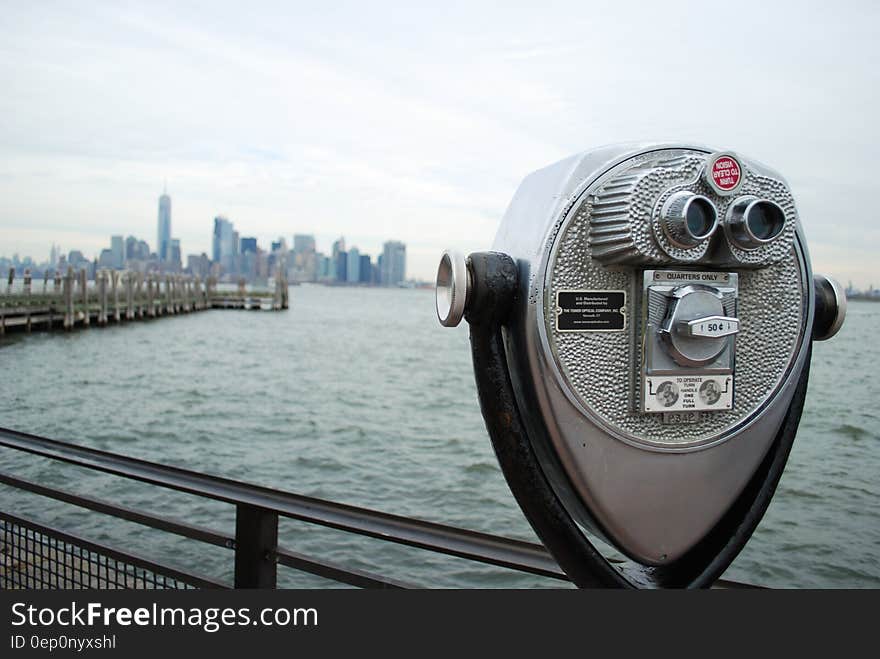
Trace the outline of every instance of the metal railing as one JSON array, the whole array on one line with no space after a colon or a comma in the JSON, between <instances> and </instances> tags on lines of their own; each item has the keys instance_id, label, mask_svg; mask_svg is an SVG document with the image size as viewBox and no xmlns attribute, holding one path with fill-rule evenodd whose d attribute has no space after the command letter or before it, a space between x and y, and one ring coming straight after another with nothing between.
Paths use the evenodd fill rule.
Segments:
<instances>
[{"instance_id":1,"label":"metal railing","mask_svg":"<svg viewBox=\"0 0 880 659\"><path fill-rule=\"evenodd\" d=\"M563 581L568 579L545 549L536 544L342 504L160 464L6 429L0 429L0 447L6 448L222 502L235 506L235 536L222 532L60 488L52 487L0 470L0 483L79 507L234 551L234 588L276 588L278 564L346 584L370 588L411 588L412 584L294 552L278 545L278 520L283 517L395 543ZM3 513L4 530L16 525L110 557L194 587L229 587L195 573L176 571L125 551L95 544ZM127 583L123 577L77 582L84 587L92 583ZM57 581L32 579L30 583L53 584ZM55 571L61 573L67 568L60 564ZM14 541L4 546L16 548Z\"/></svg>"},{"instance_id":2,"label":"metal railing","mask_svg":"<svg viewBox=\"0 0 880 659\"><path fill-rule=\"evenodd\" d=\"M319 499L156 463L11 430L0 428L1 447L233 505L235 509L235 535L59 488L52 487L0 470L0 483L60 502L234 551L234 582L228 585L190 570L179 570L128 551L98 543L0 511L0 587L129 588L276 588L278 564L341 583L366 588L413 588L417 585L288 550L278 544L279 516L402 545L567 582L568 578L542 545ZM746 585L719 581L719 587L742 587Z\"/></svg>"},{"instance_id":3,"label":"metal railing","mask_svg":"<svg viewBox=\"0 0 880 659\"><path fill-rule=\"evenodd\" d=\"M93 542L70 533L43 525L0 511L0 589L35 589L39 588L60 589L124 589L128 588L157 589L223 588L222 584L211 579L185 573L132 554L120 552L111 547Z\"/></svg>"}]
</instances>

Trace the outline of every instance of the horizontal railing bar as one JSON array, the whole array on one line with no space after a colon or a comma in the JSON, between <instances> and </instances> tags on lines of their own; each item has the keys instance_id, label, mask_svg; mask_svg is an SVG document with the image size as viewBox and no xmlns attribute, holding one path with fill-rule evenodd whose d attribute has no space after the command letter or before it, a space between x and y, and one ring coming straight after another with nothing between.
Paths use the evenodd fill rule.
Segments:
<instances>
[{"instance_id":1,"label":"horizontal railing bar","mask_svg":"<svg viewBox=\"0 0 880 659\"><path fill-rule=\"evenodd\" d=\"M290 550L279 548L277 554L279 564L338 582L362 588L375 589L413 589L419 587L401 581L376 575L369 572L342 567L331 562L317 560Z\"/></svg>"},{"instance_id":2,"label":"horizontal railing bar","mask_svg":"<svg viewBox=\"0 0 880 659\"><path fill-rule=\"evenodd\" d=\"M170 518L163 518L92 497L76 494L67 490L49 487L0 471L0 483L74 505L217 546L234 549L235 543L232 537L202 526L194 525ZM278 549L278 562L286 566L343 583L364 588L418 588L414 585L362 571L348 569L332 563L317 560L283 548ZM714 588L764 588L757 585L723 579L715 581ZM562 572L554 578L568 580ZM503 538L495 538L502 541L519 542Z\"/></svg>"},{"instance_id":3,"label":"horizontal railing bar","mask_svg":"<svg viewBox=\"0 0 880 659\"><path fill-rule=\"evenodd\" d=\"M155 562L133 553L124 552L109 546L91 541L73 533L67 532L4 512L0 510L0 519L29 529L33 531L111 558L118 561L122 561L152 572L199 588L214 589L229 589L228 585L208 577L182 571L172 567Z\"/></svg>"},{"instance_id":4,"label":"horizontal railing bar","mask_svg":"<svg viewBox=\"0 0 880 659\"><path fill-rule=\"evenodd\" d=\"M159 464L6 429L0 429L0 445L48 458L188 493L235 504L246 504L270 510L287 517L336 529L556 579L569 580L543 546L536 544L409 518L314 498Z\"/></svg>"},{"instance_id":5,"label":"horizontal railing bar","mask_svg":"<svg viewBox=\"0 0 880 659\"><path fill-rule=\"evenodd\" d=\"M201 526L194 525L170 518L161 517L92 497L77 494L67 490L45 486L26 479L15 477L0 470L0 483L70 504L157 529L217 546L234 549L234 541L232 537Z\"/></svg>"},{"instance_id":6,"label":"horizontal railing bar","mask_svg":"<svg viewBox=\"0 0 880 659\"><path fill-rule=\"evenodd\" d=\"M43 496L153 528L217 546L230 549L235 549L235 538L204 527L194 525L170 518L164 518L92 497L76 494L68 490L46 486L0 471L0 483ZM416 586L362 571L350 569L331 563L317 560L279 547L278 554L279 563L312 574L363 588L415 588Z\"/></svg>"}]
</instances>

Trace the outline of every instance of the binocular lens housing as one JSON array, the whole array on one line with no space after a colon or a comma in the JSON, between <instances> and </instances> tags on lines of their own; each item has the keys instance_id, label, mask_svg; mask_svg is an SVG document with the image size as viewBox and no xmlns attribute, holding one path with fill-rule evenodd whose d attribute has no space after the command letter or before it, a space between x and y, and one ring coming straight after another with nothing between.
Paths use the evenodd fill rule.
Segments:
<instances>
[{"instance_id":1,"label":"binocular lens housing","mask_svg":"<svg viewBox=\"0 0 880 659\"><path fill-rule=\"evenodd\" d=\"M770 242L782 233L785 223L785 214L782 208L774 202L752 196L748 196L735 200L730 206L727 216L727 225L732 239L741 249L750 250L756 249Z\"/></svg>"},{"instance_id":2,"label":"binocular lens housing","mask_svg":"<svg viewBox=\"0 0 880 659\"><path fill-rule=\"evenodd\" d=\"M673 242L685 248L696 246L709 237L714 231L718 223L717 211L711 200L704 196L685 191L680 191L671 195L664 204L661 213L666 233Z\"/></svg>"},{"instance_id":3,"label":"binocular lens housing","mask_svg":"<svg viewBox=\"0 0 880 659\"><path fill-rule=\"evenodd\" d=\"M713 204L705 197L697 196L691 202L686 213L686 225L689 232L693 235L695 239L702 239L711 234L717 224L717 213Z\"/></svg>"}]
</instances>

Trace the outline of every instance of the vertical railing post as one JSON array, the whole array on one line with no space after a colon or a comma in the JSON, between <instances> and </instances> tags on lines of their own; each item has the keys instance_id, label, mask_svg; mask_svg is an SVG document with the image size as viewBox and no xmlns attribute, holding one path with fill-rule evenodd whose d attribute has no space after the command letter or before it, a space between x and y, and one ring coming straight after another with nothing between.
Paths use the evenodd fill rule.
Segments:
<instances>
[{"instance_id":1,"label":"vertical railing post","mask_svg":"<svg viewBox=\"0 0 880 659\"><path fill-rule=\"evenodd\" d=\"M237 504L236 509L235 563L234 588L251 588L274 589L277 584L278 515L272 511L244 504Z\"/></svg>"}]
</instances>

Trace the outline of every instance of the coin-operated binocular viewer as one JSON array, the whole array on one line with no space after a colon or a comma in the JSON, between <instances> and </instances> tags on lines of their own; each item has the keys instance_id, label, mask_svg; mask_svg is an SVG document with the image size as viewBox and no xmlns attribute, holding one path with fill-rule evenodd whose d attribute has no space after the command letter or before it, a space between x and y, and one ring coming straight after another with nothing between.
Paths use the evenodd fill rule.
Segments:
<instances>
[{"instance_id":1,"label":"coin-operated binocular viewer","mask_svg":"<svg viewBox=\"0 0 880 659\"><path fill-rule=\"evenodd\" d=\"M846 297L834 280L812 273L804 235L790 189L778 172L733 153L680 145L617 145L583 153L535 172L523 181L502 221L492 251L463 256L445 252L437 276L437 313L443 326L469 321L473 362L482 411L497 456L511 490L541 540L577 586L698 587L712 585L740 551L764 514L780 477L795 436L806 392L812 341L831 338L843 324ZM589 539L600 538L630 559L614 562Z\"/></svg>"}]
</instances>

